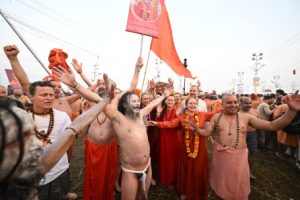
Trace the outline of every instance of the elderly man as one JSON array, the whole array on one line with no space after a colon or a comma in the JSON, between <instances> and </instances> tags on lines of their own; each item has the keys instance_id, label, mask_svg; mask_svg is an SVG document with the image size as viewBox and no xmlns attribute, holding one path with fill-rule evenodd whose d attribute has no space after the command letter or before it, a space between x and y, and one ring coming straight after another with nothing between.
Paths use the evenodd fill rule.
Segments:
<instances>
[{"instance_id":1,"label":"elderly man","mask_svg":"<svg viewBox=\"0 0 300 200\"><path fill-rule=\"evenodd\" d=\"M186 122L187 126L195 130L195 132L204 136L209 136L215 133L216 135L216 140L212 154L211 175L211 186L217 195L223 199L229 199L240 200L247 199L250 192L250 181L247 144L246 143L247 128L249 125L257 129L264 130L277 130L283 127L289 123L300 109L300 97L297 90L296 94L289 97L288 102L289 110L281 117L271 122L259 119L252 115L238 112L239 106L236 96L231 94L227 94L223 96L223 112L214 115L211 120L209 126L205 129L199 129L196 124L190 121Z\"/></svg>"},{"instance_id":2,"label":"elderly man","mask_svg":"<svg viewBox=\"0 0 300 200\"><path fill-rule=\"evenodd\" d=\"M109 134L116 137L119 145L122 174L121 195L123 199L134 199L137 197L142 197L147 198L147 193L150 185L152 174L150 162L151 162L150 155L150 151L146 128L143 118L150 113L152 109L162 101L165 97L170 95L172 91L170 90L166 90L164 95L157 98L148 104L147 106L140 110L140 98L132 92L123 92L119 103L119 98L114 99L105 109L106 117L111 120L114 130L114 131ZM83 89L81 85L76 82L73 74L68 72L62 68L57 68L55 71L65 83L83 94L84 93L96 102L100 97L94 93L91 93ZM138 73L142 64L138 64L142 61L138 59L134 76L138 76ZM133 78L129 91L131 91L133 87L132 86L137 84L137 79ZM103 135L103 139L108 138ZM99 138L100 143L101 138Z\"/></svg>"}]
</instances>

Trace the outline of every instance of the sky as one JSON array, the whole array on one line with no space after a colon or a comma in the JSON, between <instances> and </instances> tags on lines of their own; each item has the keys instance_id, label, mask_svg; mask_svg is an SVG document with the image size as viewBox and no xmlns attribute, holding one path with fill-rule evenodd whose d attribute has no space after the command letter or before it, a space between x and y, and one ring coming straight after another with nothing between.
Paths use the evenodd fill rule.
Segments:
<instances>
[{"instance_id":1,"label":"sky","mask_svg":"<svg viewBox=\"0 0 300 200\"><path fill-rule=\"evenodd\" d=\"M83 69L90 78L101 77L101 73L107 73L109 77L116 81L118 87L125 90L128 86L133 73L136 60L140 53L141 47L145 65L140 74L138 87L141 88L144 76L147 58L150 54L145 80L144 89L148 79L153 79L166 82L170 76L174 81L175 88L179 93L183 91L184 81L188 92L190 84L194 84L198 79L201 83L201 90L209 92L215 90L219 93L228 92L233 90L237 93L250 93L255 92L261 93L266 89L270 89L273 93L277 88L282 88L288 93L293 92L295 88L300 88L300 0L292 0L188 0L165 1L173 32L174 43L180 59L187 58L188 68L197 79L193 80L177 76L168 66L159 60L153 52L149 53L151 37L145 36L141 39L141 35L125 31L127 20L130 0L115 1L87 0L83 1L79 0L0 0L0 9L10 17L8 18L43 63L48 66L48 56L51 49L60 48L69 54L68 63L74 58L83 63ZM0 17L0 47L10 44L16 44L20 50L19 59L31 81L39 80L47 75L45 71L15 34L2 17ZM8 81L4 69L10 68L9 62L1 49L0 54L0 84L7 85ZM257 67L252 59L252 53L264 53ZM260 86L253 88L253 82L256 68L258 72L257 75L260 79ZM94 73L95 64L99 66L97 72ZM296 75L292 74L292 69L296 69ZM78 82L82 82L78 76Z\"/></svg>"}]
</instances>

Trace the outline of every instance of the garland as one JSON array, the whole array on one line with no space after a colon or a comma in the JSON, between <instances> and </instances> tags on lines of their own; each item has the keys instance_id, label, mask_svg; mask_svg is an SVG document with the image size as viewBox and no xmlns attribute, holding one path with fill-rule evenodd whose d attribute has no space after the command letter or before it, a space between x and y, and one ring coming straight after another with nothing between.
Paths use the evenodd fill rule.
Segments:
<instances>
[{"instance_id":1,"label":"garland","mask_svg":"<svg viewBox=\"0 0 300 200\"><path fill-rule=\"evenodd\" d=\"M199 149L199 134L195 134L194 146L194 150L192 153L190 146L190 132L191 130L186 126L184 126L185 134L185 139L186 151L188 155L188 157L195 159L197 157ZM194 114L194 119L196 123L197 127L199 127L199 118L197 114ZM185 114L185 120L189 120L189 115L187 111Z\"/></svg>"},{"instance_id":2,"label":"garland","mask_svg":"<svg viewBox=\"0 0 300 200\"><path fill-rule=\"evenodd\" d=\"M45 130L39 131L38 131L36 127L35 127L34 131L37 138L42 141L45 145L50 144L52 144L51 139L49 139L49 135L50 135L53 129L54 125L54 114L53 109L50 109L48 114L50 114L49 124L47 130L47 132L43 131ZM32 108L32 111L31 109L33 119L35 122L35 118L34 115L40 115L37 113L35 113ZM44 114L39 114L41 115L46 115L46 113Z\"/></svg>"}]
</instances>

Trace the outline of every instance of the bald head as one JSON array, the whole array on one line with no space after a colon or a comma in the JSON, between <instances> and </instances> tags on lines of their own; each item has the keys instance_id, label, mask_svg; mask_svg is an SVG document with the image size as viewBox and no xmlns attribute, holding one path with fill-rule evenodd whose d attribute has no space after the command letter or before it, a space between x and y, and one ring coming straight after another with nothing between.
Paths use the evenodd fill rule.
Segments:
<instances>
[{"instance_id":1,"label":"bald head","mask_svg":"<svg viewBox=\"0 0 300 200\"><path fill-rule=\"evenodd\" d=\"M222 98L222 105L224 109L224 111L223 112L227 114L236 114L238 111L239 105L237 99L237 97L235 95L231 94L224 94Z\"/></svg>"},{"instance_id":2,"label":"bald head","mask_svg":"<svg viewBox=\"0 0 300 200\"><path fill-rule=\"evenodd\" d=\"M251 108L252 103L251 98L247 97L243 96L245 97L241 97L240 102L240 109L244 111L249 111Z\"/></svg>"}]
</instances>

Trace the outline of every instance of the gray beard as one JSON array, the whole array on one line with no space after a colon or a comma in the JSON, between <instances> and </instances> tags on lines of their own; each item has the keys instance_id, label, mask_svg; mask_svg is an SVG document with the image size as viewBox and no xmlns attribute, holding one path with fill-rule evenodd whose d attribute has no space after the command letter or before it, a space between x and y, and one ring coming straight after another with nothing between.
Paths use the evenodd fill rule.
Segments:
<instances>
[{"instance_id":1,"label":"gray beard","mask_svg":"<svg viewBox=\"0 0 300 200\"><path fill-rule=\"evenodd\" d=\"M138 112L132 112L134 111L130 109L130 110L127 109L125 113L125 115L131 119L135 119L134 120L136 119L140 116L140 112L136 113Z\"/></svg>"}]
</instances>

